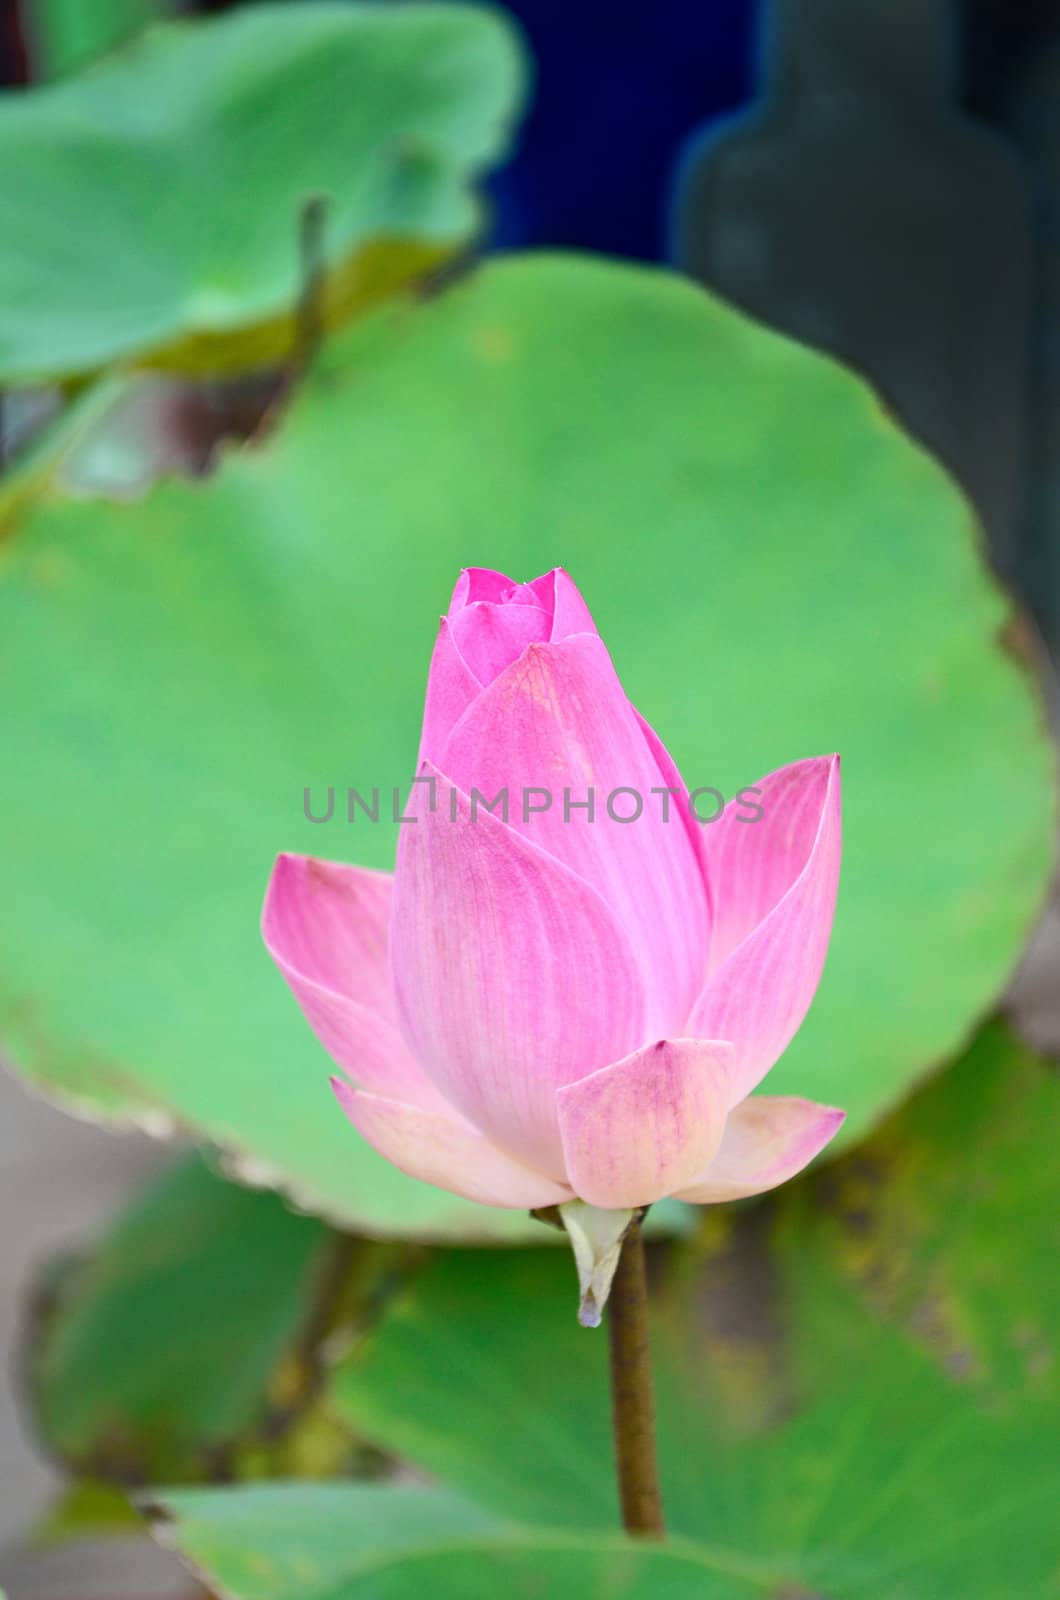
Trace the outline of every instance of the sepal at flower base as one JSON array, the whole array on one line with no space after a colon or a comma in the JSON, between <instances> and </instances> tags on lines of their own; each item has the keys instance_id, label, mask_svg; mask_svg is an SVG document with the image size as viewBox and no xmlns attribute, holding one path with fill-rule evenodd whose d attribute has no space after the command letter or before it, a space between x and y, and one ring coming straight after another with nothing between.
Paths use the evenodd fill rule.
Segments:
<instances>
[{"instance_id":1,"label":"sepal at flower base","mask_svg":"<svg viewBox=\"0 0 1060 1600\"><path fill-rule=\"evenodd\" d=\"M596 1327L600 1325L626 1235L634 1219L644 1211L633 1208L610 1210L591 1206L578 1199L559 1205L557 1209L572 1246L579 1279L580 1296L578 1320L585 1327Z\"/></svg>"}]
</instances>

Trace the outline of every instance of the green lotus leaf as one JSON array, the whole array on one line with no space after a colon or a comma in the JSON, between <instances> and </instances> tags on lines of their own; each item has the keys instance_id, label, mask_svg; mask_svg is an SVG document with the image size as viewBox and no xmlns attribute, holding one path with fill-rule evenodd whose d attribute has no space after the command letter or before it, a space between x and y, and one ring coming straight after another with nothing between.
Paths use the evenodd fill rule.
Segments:
<instances>
[{"instance_id":1,"label":"green lotus leaf","mask_svg":"<svg viewBox=\"0 0 1060 1600\"><path fill-rule=\"evenodd\" d=\"M75 77L0 99L0 381L10 384L64 379L121 361L212 373L273 363L290 356L298 338L299 310L310 273L320 272L318 315L329 326L419 277L466 244L478 221L471 180L501 156L522 96L524 71L518 40L499 12L457 4L361 4L307 1L246 7L216 20L158 22Z\"/></svg>"},{"instance_id":2,"label":"green lotus leaf","mask_svg":"<svg viewBox=\"0 0 1060 1600\"><path fill-rule=\"evenodd\" d=\"M727 796L783 762L839 749L844 759L845 853L838 914L825 977L808 1019L768 1086L848 1108L847 1142L860 1138L937 1062L953 1054L1004 986L1048 884L1052 841L1053 759L1031 673L1009 646L1014 612L985 567L965 502L935 464L901 434L855 377L663 272L586 259L535 256L495 262L424 305L383 308L336 336L265 444L229 454L206 482L164 481L136 504L68 499L53 485L25 497L0 548L0 701L8 759L0 799L0 1037L29 1080L88 1114L188 1129L223 1148L249 1177L284 1187L304 1206L375 1235L489 1240L545 1237L524 1215L478 1207L407 1180L360 1142L333 1105L326 1061L260 944L257 914L274 854L286 849L389 868L416 749L425 677L439 612L462 565L492 565L524 578L562 563L582 586L631 696L669 744L689 785L714 785ZM379 822L347 809L347 789L379 796Z\"/></svg>"}]
</instances>

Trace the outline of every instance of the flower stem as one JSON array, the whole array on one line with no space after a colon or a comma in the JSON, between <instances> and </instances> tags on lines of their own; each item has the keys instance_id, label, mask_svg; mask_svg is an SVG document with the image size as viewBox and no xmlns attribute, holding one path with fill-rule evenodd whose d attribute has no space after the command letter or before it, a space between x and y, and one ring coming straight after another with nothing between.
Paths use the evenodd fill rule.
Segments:
<instances>
[{"instance_id":1,"label":"flower stem","mask_svg":"<svg viewBox=\"0 0 1060 1600\"><path fill-rule=\"evenodd\" d=\"M631 1535L661 1539L665 1532L658 1476L647 1307L647 1288L641 1218L633 1220L624 1240L606 1311L609 1332L615 1461L623 1525Z\"/></svg>"}]
</instances>

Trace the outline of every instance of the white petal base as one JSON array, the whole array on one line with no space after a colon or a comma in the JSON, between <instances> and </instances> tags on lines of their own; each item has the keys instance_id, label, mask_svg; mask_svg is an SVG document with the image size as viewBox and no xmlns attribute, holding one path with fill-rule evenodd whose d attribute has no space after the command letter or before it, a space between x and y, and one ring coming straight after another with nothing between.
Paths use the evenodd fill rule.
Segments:
<instances>
[{"instance_id":1,"label":"white petal base","mask_svg":"<svg viewBox=\"0 0 1060 1600\"><path fill-rule=\"evenodd\" d=\"M478 1203L509 1209L538 1209L563 1202L571 1196L571 1189L522 1165L494 1145L455 1111L443 1114L356 1089L341 1079L332 1079L332 1088L347 1116L360 1133L385 1159L408 1175Z\"/></svg>"}]
</instances>

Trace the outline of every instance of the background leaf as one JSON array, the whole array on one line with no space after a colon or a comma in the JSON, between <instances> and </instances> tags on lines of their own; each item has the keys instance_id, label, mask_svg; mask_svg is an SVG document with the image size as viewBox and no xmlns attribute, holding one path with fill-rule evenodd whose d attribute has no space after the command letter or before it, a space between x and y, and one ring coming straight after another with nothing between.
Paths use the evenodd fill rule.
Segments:
<instances>
[{"instance_id":1,"label":"background leaf","mask_svg":"<svg viewBox=\"0 0 1060 1600\"><path fill-rule=\"evenodd\" d=\"M334 1412L324 1382L329 1360L372 1322L395 1291L424 1261L417 1247L382 1245L332 1233L317 1221L293 1214L276 1196L228 1184L195 1156L176 1166L136 1198L91 1252L52 1264L38 1289L23 1356L30 1382L36 1426L51 1455L62 1460L77 1482L37 1532L40 1538L66 1538L86 1529L110 1532L117 1506L123 1531L131 1518L126 1500L112 1489L160 1481L376 1475L385 1464ZM650 1219L649 1235L687 1226L691 1211L672 1203ZM533 1238L562 1247L566 1237L535 1222Z\"/></svg>"},{"instance_id":2,"label":"background leaf","mask_svg":"<svg viewBox=\"0 0 1060 1600\"><path fill-rule=\"evenodd\" d=\"M291 351L303 274L300 262L301 218L310 197L324 200L322 310L329 323L409 282L461 246L474 230L477 213L468 182L501 155L521 96L523 70L516 39L501 14L476 7L442 4L364 5L307 0L297 4L244 7L215 21L159 23L77 78L0 99L0 238L0 381L26 383L79 374L120 359L211 371L276 362Z\"/></svg>"},{"instance_id":3,"label":"background leaf","mask_svg":"<svg viewBox=\"0 0 1060 1600\"><path fill-rule=\"evenodd\" d=\"M317 1221L292 1214L275 1195L249 1192L215 1176L197 1159L176 1166L144 1194L91 1254L54 1275L32 1338L32 1371L38 1425L49 1448L78 1472L133 1483L210 1474L242 1437L291 1409L308 1376L299 1369L298 1340L314 1328L320 1297L332 1292L336 1251L349 1251Z\"/></svg>"},{"instance_id":4,"label":"background leaf","mask_svg":"<svg viewBox=\"0 0 1060 1600\"><path fill-rule=\"evenodd\" d=\"M384 866L392 864L391 786L408 786L436 617L462 564L492 564L526 577L562 562L583 587L631 695L669 743L689 783L733 792L784 761L837 749L844 754L846 847L838 919L823 986L808 1020L769 1085L848 1107L847 1137L856 1138L934 1062L952 1052L1004 982L1047 883L1053 770L1033 683L1000 639L1013 614L981 563L964 501L851 376L663 273L547 256L495 264L423 307L380 312L338 338L267 446L231 456L206 484L165 483L135 506L41 498L0 548L0 667L10 778L0 797L0 867L8 913L0 927L0 1026L11 1052L34 1082L96 1114L188 1126L226 1147L254 1180L282 1183L304 1205L373 1234L541 1239L525 1216L473 1206L406 1180L361 1143L334 1110L326 1063L259 943L256 918L273 854L285 848ZM380 792L381 822L344 822L348 786ZM304 789L319 813L328 785L337 789L335 820L323 827L304 820Z\"/></svg>"},{"instance_id":5,"label":"background leaf","mask_svg":"<svg viewBox=\"0 0 1060 1600\"><path fill-rule=\"evenodd\" d=\"M465 1600L494 1600L502 1593L519 1600L548 1595L560 1600L719 1600L754 1600L765 1591L722 1558L680 1543L664 1548L633 1544L618 1535L569 1535L508 1529L446 1491L391 1487L275 1485L251 1490L162 1493L156 1511L166 1520L156 1523L156 1534L232 1600L405 1600L418 1600L423 1594Z\"/></svg>"},{"instance_id":6,"label":"background leaf","mask_svg":"<svg viewBox=\"0 0 1060 1600\"><path fill-rule=\"evenodd\" d=\"M763 1204L706 1211L698 1240L653 1254L659 1444L669 1525L679 1534L754 1557L777 1591L835 1594L846 1600L983 1600L1051 1592L1056 1554L1049 1513L1060 1489L1053 1439L1060 1391L1051 1338L1060 1322L1060 1289L1043 1264L1055 1257L1060 1189L1053 1148L1058 1089L1053 1074L995 1024L968 1054L857 1151ZM336 1400L357 1427L497 1513L570 1526L612 1526L616 1513L609 1460L606 1343L576 1326L570 1284L548 1256L505 1251L486 1258L442 1253L348 1360L336 1380Z\"/></svg>"},{"instance_id":7,"label":"background leaf","mask_svg":"<svg viewBox=\"0 0 1060 1600\"><path fill-rule=\"evenodd\" d=\"M96 56L123 42L147 23L178 9L181 0L88 0L26 0L27 21L36 78L56 78L75 70Z\"/></svg>"}]
</instances>

